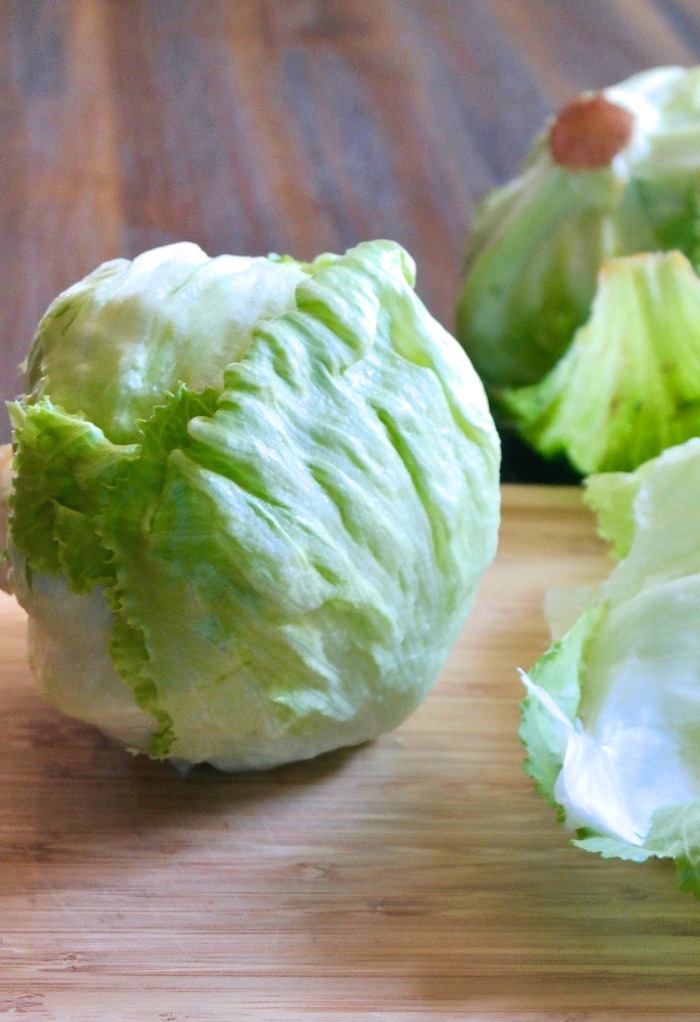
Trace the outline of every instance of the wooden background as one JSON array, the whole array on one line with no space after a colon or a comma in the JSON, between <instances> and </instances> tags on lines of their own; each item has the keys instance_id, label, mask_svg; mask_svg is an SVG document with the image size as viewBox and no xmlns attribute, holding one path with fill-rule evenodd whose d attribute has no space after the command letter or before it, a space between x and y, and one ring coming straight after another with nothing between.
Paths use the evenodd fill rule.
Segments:
<instances>
[{"instance_id":1,"label":"wooden background","mask_svg":"<svg viewBox=\"0 0 700 1022\"><path fill-rule=\"evenodd\" d=\"M0 0L0 398L12 398L20 387L17 372L38 319L53 296L103 260L176 240L193 239L212 254L288 252L307 259L324 250L342 250L368 237L387 236L404 244L418 261L420 293L435 316L451 329L466 234L476 200L486 189L512 176L542 118L581 89L601 87L654 64L694 62L700 58L700 8L696 0ZM528 465L507 463L505 478L526 477ZM9 438L5 414L0 415L0 441Z\"/></svg>"}]
</instances>

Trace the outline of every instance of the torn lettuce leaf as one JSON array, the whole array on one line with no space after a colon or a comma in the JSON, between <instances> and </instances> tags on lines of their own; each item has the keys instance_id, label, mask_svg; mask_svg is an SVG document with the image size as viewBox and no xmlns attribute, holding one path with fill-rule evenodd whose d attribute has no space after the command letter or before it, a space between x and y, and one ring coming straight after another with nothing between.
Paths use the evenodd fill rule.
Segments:
<instances>
[{"instance_id":1,"label":"torn lettuce leaf","mask_svg":"<svg viewBox=\"0 0 700 1022\"><path fill-rule=\"evenodd\" d=\"M586 608L570 630L558 639L524 680L529 693L523 703L520 736L528 751L527 770L566 823L577 835L575 843L588 851L640 861L651 856L676 860L681 886L700 896L700 633L696 625L700 614L700 546L694 513L700 491L700 440L692 439L668 450L630 475L608 474L593 476L587 487L587 500L602 515L605 535L623 556L606 580L586 596ZM619 513L612 512L619 499Z\"/></svg>"}]
</instances>

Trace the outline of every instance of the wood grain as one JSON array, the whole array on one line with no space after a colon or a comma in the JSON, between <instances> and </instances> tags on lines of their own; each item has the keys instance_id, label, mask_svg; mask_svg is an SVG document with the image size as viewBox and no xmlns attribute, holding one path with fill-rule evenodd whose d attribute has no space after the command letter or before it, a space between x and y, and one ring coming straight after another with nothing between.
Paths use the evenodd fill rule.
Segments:
<instances>
[{"instance_id":1,"label":"wood grain","mask_svg":"<svg viewBox=\"0 0 700 1022\"><path fill-rule=\"evenodd\" d=\"M522 770L522 751L515 736L521 694L515 666L532 664L547 642L540 608L546 587L598 581L610 567L576 489L506 486L500 552L482 585L475 610L434 693L403 727L370 745L264 774L232 777L201 770L183 780L166 766L131 758L88 727L62 717L38 701L25 662L23 615L8 597L0 601L3 779L0 788L0 1015L91 1022L96 1019L213 1020L396 1020L435 1022L445 1019L604 1022L608 1020L697 1019L700 937L697 902L678 891L670 864L605 862L575 849Z\"/></svg>"},{"instance_id":2,"label":"wood grain","mask_svg":"<svg viewBox=\"0 0 700 1022\"><path fill-rule=\"evenodd\" d=\"M403 243L418 261L420 293L435 316L451 329L466 234L477 200L488 188L512 176L544 116L582 89L601 87L655 64L692 63L700 59L700 9L690 0L340 0L0 0L0 399L12 398L22 386L16 369L51 298L106 259L187 237L211 252L290 252L307 259L324 250L341 250L367 237L386 236ZM534 468L516 452L505 467L511 476ZM8 438L9 423L0 415L0 443Z\"/></svg>"}]
</instances>

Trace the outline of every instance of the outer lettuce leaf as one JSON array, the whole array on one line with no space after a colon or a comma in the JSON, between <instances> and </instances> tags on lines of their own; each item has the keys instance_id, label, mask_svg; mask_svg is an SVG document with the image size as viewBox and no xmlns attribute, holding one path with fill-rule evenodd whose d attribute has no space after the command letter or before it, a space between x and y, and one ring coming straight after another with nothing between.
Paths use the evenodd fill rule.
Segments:
<instances>
[{"instance_id":1,"label":"outer lettuce leaf","mask_svg":"<svg viewBox=\"0 0 700 1022\"><path fill-rule=\"evenodd\" d=\"M650 851L654 855L673 858L676 862L679 884L682 889L690 891L700 898L700 798L679 807L665 807L658 810L653 816L650 830L646 843Z\"/></svg>"},{"instance_id":2,"label":"outer lettuce leaf","mask_svg":"<svg viewBox=\"0 0 700 1022\"><path fill-rule=\"evenodd\" d=\"M164 407L158 407L141 431L140 444L114 445L101 430L78 415L67 414L45 397L25 407L14 406L16 448L15 463L16 478L12 500L12 541L15 552L26 557L22 570L29 584L16 586L17 596L35 619L32 633L33 663L44 662L47 633L65 635L58 616L37 593L55 591L56 583L45 578L47 574L60 575L69 591L87 594L98 588L112 611L111 636L98 627L99 640L107 642L96 675L109 680L109 689L116 689L106 655L108 651L121 679L131 688L138 707L154 716L159 726L147 745L152 755L166 755L172 740L171 720L159 705L156 689L147 669L148 658L142 627L125 615L113 552L105 541L103 515L107 505L116 506L121 514L129 517L136 537L157 498L164 471L162 456L185 436L190 416L214 407L214 394L193 395L181 386ZM69 712L75 712L75 695L65 684L64 671L59 671L60 685L45 676L44 689L53 702ZM87 620L105 616L92 599L85 601ZM64 592L60 600L76 610L79 605ZM105 720L105 727L121 738L127 737L115 730L115 721ZM127 714L127 724L134 720L142 732L142 719ZM42 676L56 673L54 659ZM107 698L106 707L113 713L114 695ZM126 484L133 477L140 482L137 488ZM95 720L94 708L86 707L90 719ZM97 647L92 642L91 670Z\"/></svg>"},{"instance_id":3,"label":"outer lettuce leaf","mask_svg":"<svg viewBox=\"0 0 700 1022\"><path fill-rule=\"evenodd\" d=\"M193 392L220 385L224 367L245 352L255 324L293 307L295 288L308 272L297 262L227 256L211 259L195 244L181 243L145 252L132 261L120 259L104 264L56 298L41 321L27 359L28 394L35 400L45 395L68 412L81 414L118 444L135 440L137 420L148 417L166 392L183 383Z\"/></svg>"},{"instance_id":4,"label":"outer lettuce leaf","mask_svg":"<svg viewBox=\"0 0 700 1022\"><path fill-rule=\"evenodd\" d=\"M106 562L109 553L101 548L95 529L94 517L100 509L103 487L114 488L116 467L122 460L134 457L138 449L133 445L120 446L110 443L100 428L87 421L82 415L73 415L54 405L50 398L45 398L26 406L16 403L10 408L13 421L16 449L14 460L15 479L11 497L12 517L12 541L18 550L30 557L33 570L54 574L65 572L71 589L88 592L101 578L112 575Z\"/></svg>"},{"instance_id":5,"label":"outer lettuce leaf","mask_svg":"<svg viewBox=\"0 0 700 1022\"><path fill-rule=\"evenodd\" d=\"M700 896L700 646L697 622L700 616L700 553L695 516L700 483L700 440L694 439L668 450L626 478L618 474L595 476L588 487L593 505L603 511L604 531L625 550L623 557L602 585L588 593L588 606L578 623L548 651L527 679L528 696L524 703L521 736L528 750L527 769L567 823L578 832L576 844L589 851L640 861L651 856L676 860L681 886Z\"/></svg>"},{"instance_id":6,"label":"outer lettuce leaf","mask_svg":"<svg viewBox=\"0 0 700 1022\"><path fill-rule=\"evenodd\" d=\"M533 386L503 392L498 400L523 436L546 457L563 453L582 474L630 470L669 447L700 433L700 282L688 260L677 252L624 257L604 265L589 321L576 332L571 347L546 377Z\"/></svg>"},{"instance_id":7,"label":"outer lettuce leaf","mask_svg":"<svg viewBox=\"0 0 700 1022\"><path fill-rule=\"evenodd\" d=\"M634 515L634 504L644 477L642 467L634 473L623 472L589 476L584 482L584 501L595 511L599 536L611 544L611 553L617 558L626 557L634 538L636 527Z\"/></svg>"},{"instance_id":8,"label":"outer lettuce leaf","mask_svg":"<svg viewBox=\"0 0 700 1022\"><path fill-rule=\"evenodd\" d=\"M525 767L528 773L536 782L539 790L552 804L556 806L555 785L562 766L563 745L561 731L562 716L573 725L576 718L581 697L580 669L585 647L601 615L601 609L586 611L561 641L554 644L543 656L525 681L547 692L554 704L544 702L534 694L528 695L522 705L522 717L519 736L528 751Z\"/></svg>"},{"instance_id":9,"label":"outer lettuce leaf","mask_svg":"<svg viewBox=\"0 0 700 1022\"><path fill-rule=\"evenodd\" d=\"M623 186L612 170L580 172L574 176L553 164L542 139L538 140L532 159L517 181L490 194L478 208L464 270L464 279L457 310L457 334L489 390L535 383L558 362L576 329L585 322L594 296L599 265L625 250L627 240L610 227L612 215L620 204ZM634 242L640 248L649 239L643 235Z\"/></svg>"},{"instance_id":10,"label":"outer lettuce leaf","mask_svg":"<svg viewBox=\"0 0 700 1022\"><path fill-rule=\"evenodd\" d=\"M604 858L619 858L641 862L653 857L670 858L675 861L679 888L690 892L700 898L700 798L681 806L671 806L660 809L654 814L644 846L630 845L608 837L597 836L583 837L572 843L587 851L600 854Z\"/></svg>"},{"instance_id":11,"label":"outer lettuce leaf","mask_svg":"<svg viewBox=\"0 0 700 1022\"><path fill-rule=\"evenodd\" d=\"M414 266L398 245L377 242L303 267L291 308L255 322L244 350L223 369L220 386L195 393L183 384L160 395L158 404L128 427L129 443L114 441L124 430L109 413L109 430L52 401L49 375L14 410L18 479L13 508L13 544L27 566L19 596L32 614L34 592L50 586L47 574L58 572L96 614L101 600L112 622L95 673L140 711L122 710L101 721L99 705L90 718L132 747L193 762L207 760L227 768L262 767L372 738L403 720L429 691L469 610L478 580L494 554L498 521L498 442L482 386L458 345L430 317L413 292ZM43 655L47 611L35 629L35 661L45 663L44 689L53 701L75 713L75 703L50 655ZM83 403L80 376L74 393L63 394L68 409ZM93 644L82 659L88 671L97 652ZM143 739L143 711L152 717L151 732Z\"/></svg>"},{"instance_id":12,"label":"outer lettuce leaf","mask_svg":"<svg viewBox=\"0 0 700 1022\"><path fill-rule=\"evenodd\" d=\"M700 492L700 438L692 438L685 443L669 449L627 476L629 489L636 490L631 512L634 532L627 542L627 554L616 566L599 590L611 604L616 605L633 598L646 589L662 585L670 581L700 574L700 547L693 524L692 512ZM619 475L603 475L589 480L588 493L595 496L594 511L600 506L605 488L609 486L613 494L620 493Z\"/></svg>"},{"instance_id":13,"label":"outer lettuce leaf","mask_svg":"<svg viewBox=\"0 0 700 1022\"><path fill-rule=\"evenodd\" d=\"M652 857L653 853L648 848L630 844L608 836L597 835L588 837L584 836L572 841L573 845L591 853L598 854L604 859L617 858L629 861L643 862Z\"/></svg>"},{"instance_id":14,"label":"outer lettuce leaf","mask_svg":"<svg viewBox=\"0 0 700 1022\"><path fill-rule=\"evenodd\" d=\"M64 712L96 726L129 748L158 751L153 745L153 733L164 730L162 722L148 710L139 706L132 689L116 671L109 649L115 629L115 618L101 588L96 587L88 594L71 592L64 576L32 572L16 548L11 547L11 580L13 593L29 613L28 630L29 660L43 696Z\"/></svg>"}]
</instances>

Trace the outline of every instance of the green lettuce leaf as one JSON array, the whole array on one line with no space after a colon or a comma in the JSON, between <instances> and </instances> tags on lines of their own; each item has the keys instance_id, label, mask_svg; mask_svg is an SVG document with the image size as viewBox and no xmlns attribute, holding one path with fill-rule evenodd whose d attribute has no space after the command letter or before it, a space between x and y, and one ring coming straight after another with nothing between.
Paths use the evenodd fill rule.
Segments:
<instances>
[{"instance_id":1,"label":"green lettuce leaf","mask_svg":"<svg viewBox=\"0 0 700 1022\"><path fill-rule=\"evenodd\" d=\"M9 564L7 547L8 539L9 513L10 496L12 491L12 452L11 445L0 445L0 588L10 592L10 585L8 575Z\"/></svg>"},{"instance_id":2,"label":"green lettuce leaf","mask_svg":"<svg viewBox=\"0 0 700 1022\"><path fill-rule=\"evenodd\" d=\"M603 510L604 532L619 545L621 559L600 586L587 592L586 609L570 630L548 651L525 680L528 694L524 704L520 735L528 751L527 770L575 834L578 847L604 855L641 861L650 857L675 859L681 886L700 896L700 632L700 550L694 516L700 485L700 439L671 448L624 479L620 474L594 476L588 488L594 506Z\"/></svg>"},{"instance_id":3,"label":"green lettuce leaf","mask_svg":"<svg viewBox=\"0 0 700 1022\"><path fill-rule=\"evenodd\" d=\"M700 433L700 282L688 260L678 252L639 255L612 260L603 267L590 318L574 335L570 348L553 369L537 385L501 392L499 402L522 436L547 457L563 453L582 474L631 470L665 449Z\"/></svg>"}]
</instances>

